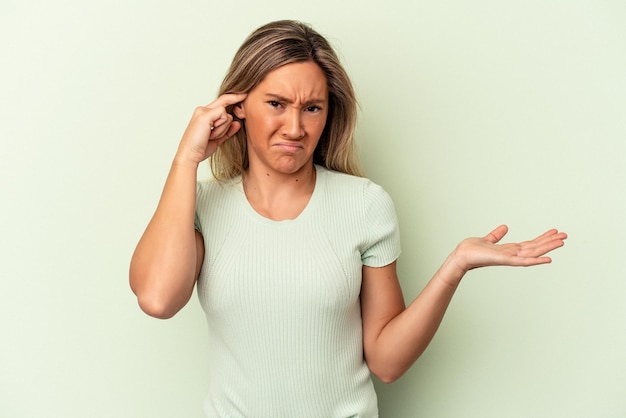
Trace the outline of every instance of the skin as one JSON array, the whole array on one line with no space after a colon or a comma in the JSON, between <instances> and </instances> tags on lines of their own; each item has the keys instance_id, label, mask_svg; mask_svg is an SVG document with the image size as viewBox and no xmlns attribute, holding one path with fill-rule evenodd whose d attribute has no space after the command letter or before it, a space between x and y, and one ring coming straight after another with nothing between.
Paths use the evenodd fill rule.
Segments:
<instances>
[{"instance_id":1,"label":"skin","mask_svg":"<svg viewBox=\"0 0 626 418\"><path fill-rule=\"evenodd\" d=\"M313 155L325 126L328 113L328 90L325 76L321 69L313 62L305 62L285 65L269 73L248 95L241 105L234 109L236 116L245 121L248 140L249 168L244 175L244 185L247 197L251 205L261 214L268 218L278 220L295 218L307 204L315 185L315 172L313 166Z\"/></svg>"},{"instance_id":2,"label":"skin","mask_svg":"<svg viewBox=\"0 0 626 418\"><path fill-rule=\"evenodd\" d=\"M226 110L226 106L237 104L245 99L246 95L234 95L230 94L221 96L209 106L196 108L182 138L168 176L157 208L138 244L131 260L129 276L131 288L136 295L140 306L148 315L163 319L172 317L187 303L190 298L204 258L204 249L202 237L194 228L197 171L199 163L214 153L218 145L236 133L242 127Z\"/></svg>"},{"instance_id":3,"label":"skin","mask_svg":"<svg viewBox=\"0 0 626 418\"><path fill-rule=\"evenodd\" d=\"M235 110L235 114L241 119L245 119L248 138L250 164L251 168L250 176L254 176L257 171L261 170L271 175L286 178L303 170L308 170L312 164L313 154L326 123L328 108L328 90L325 75L319 67L312 62L285 65L271 72L250 92L245 100Z\"/></svg>"},{"instance_id":4,"label":"skin","mask_svg":"<svg viewBox=\"0 0 626 418\"><path fill-rule=\"evenodd\" d=\"M242 128L225 109L234 104L234 114L245 123L248 140L250 167L243 175L246 195L252 206L262 215L274 220L293 219L303 210L311 196L315 183L313 153L326 123L328 108L328 91L325 77L315 63L287 64L275 70L247 94L228 94L221 96L209 105L196 109L183 135L156 211L139 242L131 260L130 285L137 296L140 307L148 314L160 318L169 318L178 312L190 298L204 258L203 238L194 228L195 196L198 164L214 153L218 146ZM552 262L546 254L564 245L567 234L553 229L532 240L518 243L500 244L509 229L503 224L483 237L464 239L453 251L416 299L406 308L396 272L396 262L381 268L362 267L361 301L365 358L371 371L384 382L392 382L401 376L423 352L431 341L462 278L471 269L490 266L533 266Z\"/></svg>"},{"instance_id":5,"label":"skin","mask_svg":"<svg viewBox=\"0 0 626 418\"><path fill-rule=\"evenodd\" d=\"M553 229L532 240L520 243L498 244L508 231L507 226L501 225L482 238L469 238L462 241L448 257L416 299L406 309L396 272L396 262L381 268L363 267L363 274L361 294L365 357L371 371L384 382L392 382L402 376L425 350L437 331L446 310L461 280L467 271L480 267L495 266L532 266L552 262L545 254L564 245L566 234Z\"/></svg>"}]
</instances>

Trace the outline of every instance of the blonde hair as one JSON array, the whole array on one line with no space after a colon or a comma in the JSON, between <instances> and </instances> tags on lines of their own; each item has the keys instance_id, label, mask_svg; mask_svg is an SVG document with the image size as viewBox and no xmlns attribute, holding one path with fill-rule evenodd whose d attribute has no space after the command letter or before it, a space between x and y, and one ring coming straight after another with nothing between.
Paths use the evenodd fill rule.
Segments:
<instances>
[{"instance_id":1,"label":"blonde hair","mask_svg":"<svg viewBox=\"0 0 626 418\"><path fill-rule=\"evenodd\" d=\"M237 52L219 90L219 95L226 93L248 93L262 81L268 73L286 64L311 61L316 63L322 70L326 77L329 94L329 109L326 125L314 153L314 162L329 169L363 177L362 167L355 148L354 137L357 115L357 100L352 84L333 49L327 40L308 25L297 21L282 20L269 23L255 30L243 43ZM245 128L241 128L232 138L224 142L210 158L211 171L216 179L225 180L233 178L243 173L248 167L247 139Z\"/></svg>"}]
</instances>

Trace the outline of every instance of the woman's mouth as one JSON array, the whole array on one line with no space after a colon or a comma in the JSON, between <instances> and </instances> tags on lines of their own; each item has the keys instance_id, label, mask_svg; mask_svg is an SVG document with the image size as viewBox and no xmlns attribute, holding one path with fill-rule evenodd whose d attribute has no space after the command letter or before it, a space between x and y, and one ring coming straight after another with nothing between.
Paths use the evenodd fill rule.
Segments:
<instances>
[{"instance_id":1,"label":"woman's mouth","mask_svg":"<svg viewBox=\"0 0 626 418\"><path fill-rule=\"evenodd\" d=\"M297 152L303 149L302 145L298 143L288 142L281 142L274 145L274 146L279 148L284 151L292 153Z\"/></svg>"}]
</instances>

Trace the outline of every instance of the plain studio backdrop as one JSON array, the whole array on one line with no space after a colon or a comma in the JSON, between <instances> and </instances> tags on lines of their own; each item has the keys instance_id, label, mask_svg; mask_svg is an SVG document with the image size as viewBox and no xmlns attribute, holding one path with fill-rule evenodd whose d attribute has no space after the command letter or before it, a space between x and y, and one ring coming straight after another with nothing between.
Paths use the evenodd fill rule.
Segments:
<instances>
[{"instance_id":1,"label":"plain studio backdrop","mask_svg":"<svg viewBox=\"0 0 626 418\"><path fill-rule=\"evenodd\" d=\"M141 313L128 286L128 266L132 251L155 208L177 144L195 106L211 103L236 48L253 29L273 19L292 18L310 23L333 42L355 83L360 103L358 142L369 177L386 188L394 199L400 222L403 250L398 267L406 299L413 299L452 249L463 237L483 235L503 222L512 228L507 241L529 239L554 226L569 233L569 243L554 254L554 264L527 269L497 268L470 272L465 278L431 347L406 375L389 386L376 381L382 417L626 417L626 189L626 3L621 0L475 1L237 1L3 1L0 7L0 259L0 416L8 418L59 417L200 418L210 366L205 320L196 297L174 318L163 322Z\"/></svg>"}]
</instances>

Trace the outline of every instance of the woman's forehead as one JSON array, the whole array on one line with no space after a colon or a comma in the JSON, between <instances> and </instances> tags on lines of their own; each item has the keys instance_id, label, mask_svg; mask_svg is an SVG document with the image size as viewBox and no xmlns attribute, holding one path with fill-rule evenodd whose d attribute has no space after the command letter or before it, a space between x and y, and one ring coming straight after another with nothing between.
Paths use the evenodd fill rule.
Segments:
<instances>
[{"instance_id":1,"label":"woman's forehead","mask_svg":"<svg viewBox=\"0 0 626 418\"><path fill-rule=\"evenodd\" d=\"M286 64L271 71L266 76L250 93L256 93L264 95L272 95L287 101L326 101L328 97L328 86L325 74L317 64L311 61Z\"/></svg>"}]
</instances>

